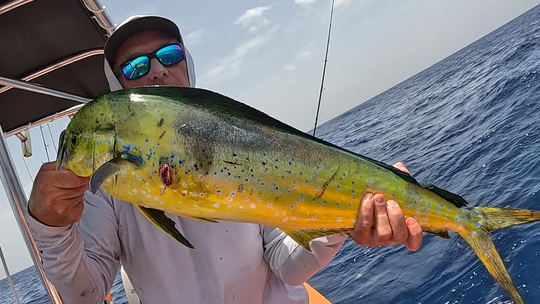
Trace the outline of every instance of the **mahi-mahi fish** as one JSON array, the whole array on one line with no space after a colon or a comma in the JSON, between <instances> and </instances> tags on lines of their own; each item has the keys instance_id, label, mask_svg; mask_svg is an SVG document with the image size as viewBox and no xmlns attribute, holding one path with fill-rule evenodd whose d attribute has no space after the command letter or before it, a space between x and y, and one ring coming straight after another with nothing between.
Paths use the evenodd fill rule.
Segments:
<instances>
[{"instance_id":1,"label":"mahi-mahi fish","mask_svg":"<svg viewBox=\"0 0 540 304\"><path fill-rule=\"evenodd\" d=\"M516 303L524 303L494 245L490 232L497 229L540 220L540 211L480 207L466 208L467 203L462 197L431 185L421 184L410 175L384 163L356 154L295 129L249 106L214 92L201 89L172 87L143 87L114 92L100 96L80 109L61 136L57 162L58 168L70 170L80 176L91 177L90 190L95 193L100 186L114 197L133 203L153 223L181 243L191 248L191 243L176 229L173 221L166 216L165 212L209 222L224 221L246 222L278 227L309 251L311 239L354 229L363 193L382 193L386 200L396 200L405 216L417 219L424 231L447 239L449 230L456 232L467 241L495 279Z\"/></svg>"}]
</instances>

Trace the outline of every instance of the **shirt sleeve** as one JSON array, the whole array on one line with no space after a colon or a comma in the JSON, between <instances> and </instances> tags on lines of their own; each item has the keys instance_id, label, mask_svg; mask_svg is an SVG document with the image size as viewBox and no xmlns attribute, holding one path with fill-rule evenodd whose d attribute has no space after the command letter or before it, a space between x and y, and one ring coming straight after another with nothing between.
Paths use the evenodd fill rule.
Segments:
<instances>
[{"instance_id":1,"label":"shirt sleeve","mask_svg":"<svg viewBox=\"0 0 540 304\"><path fill-rule=\"evenodd\" d=\"M45 225L35 219L26 210L25 215L37 247L40 252L45 273L47 277L58 291L64 303L96 304L103 302L112 285L117 270L120 264L119 259L121 249L118 237L118 226L110 196L100 189L96 196L89 192L85 193L84 198L85 203L82 218L77 224L61 227L53 227Z\"/></svg>"},{"instance_id":2,"label":"shirt sleeve","mask_svg":"<svg viewBox=\"0 0 540 304\"><path fill-rule=\"evenodd\" d=\"M310 242L312 252L307 251L286 234L278 228L267 226L261 226L261 233L263 238L264 252L264 258L272 270L281 280L290 285L298 285L302 284L308 280L315 274L329 263L338 252L347 238L347 235L343 233L317 238Z\"/></svg>"}]
</instances>

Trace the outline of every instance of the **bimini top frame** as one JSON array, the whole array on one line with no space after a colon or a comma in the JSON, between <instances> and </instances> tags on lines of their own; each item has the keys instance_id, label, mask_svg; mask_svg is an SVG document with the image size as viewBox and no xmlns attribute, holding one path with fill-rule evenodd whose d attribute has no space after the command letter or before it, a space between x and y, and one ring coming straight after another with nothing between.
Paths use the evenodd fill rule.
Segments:
<instances>
[{"instance_id":1,"label":"bimini top frame","mask_svg":"<svg viewBox=\"0 0 540 304\"><path fill-rule=\"evenodd\" d=\"M0 135L0 177L21 232L52 303L62 303L54 288L48 281L42 268L40 256L22 212L27 206L27 199L13 164L6 142L6 136L17 135L22 141L25 137L19 132L64 116L74 114L85 100L93 98L108 91L108 85L103 70L103 46L107 38L113 31L115 26L98 0L51 0L43 1L21 0L0 0L0 76ZM9 79L26 81L82 97L66 99L66 96L45 95L31 91L13 88Z\"/></svg>"}]
</instances>

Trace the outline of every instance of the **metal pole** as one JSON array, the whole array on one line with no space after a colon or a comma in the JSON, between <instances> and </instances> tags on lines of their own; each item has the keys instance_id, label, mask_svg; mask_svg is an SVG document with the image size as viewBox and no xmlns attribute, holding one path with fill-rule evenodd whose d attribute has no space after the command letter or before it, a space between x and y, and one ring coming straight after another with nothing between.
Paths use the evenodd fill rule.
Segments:
<instances>
[{"instance_id":1,"label":"metal pole","mask_svg":"<svg viewBox=\"0 0 540 304\"><path fill-rule=\"evenodd\" d=\"M35 244L28 225L24 216L24 211L27 207L28 203L21 184L15 169L13 163L3 132L1 125L0 126L0 177L5 190L13 212L16 219L25 242L44 285L46 291L53 304L61 304L62 302L55 288L47 279L44 272L39 252Z\"/></svg>"},{"instance_id":2,"label":"metal pole","mask_svg":"<svg viewBox=\"0 0 540 304\"><path fill-rule=\"evenodd\" d=\"M20 303L15 287L10 274L2 251L1 246L0 247L0 258L2 262L4 269L6 275L10 286L12 290L13 294L17 304L21 304Z\"/></svg>"},{"instance_id":3,"label":"metal pole","mask_svg":"<svg viewBox=\"0 0 540 304\"><path fill-rule=\"evenodd\" d=\"M27 82L10 79L8 78L0 77L0 85L12 86L13 87L33 92L37 93L65 99L76 101L82 103L87 103L91 101L91 99L63 92L51 89Z\"/></svg>"}]
</instances>

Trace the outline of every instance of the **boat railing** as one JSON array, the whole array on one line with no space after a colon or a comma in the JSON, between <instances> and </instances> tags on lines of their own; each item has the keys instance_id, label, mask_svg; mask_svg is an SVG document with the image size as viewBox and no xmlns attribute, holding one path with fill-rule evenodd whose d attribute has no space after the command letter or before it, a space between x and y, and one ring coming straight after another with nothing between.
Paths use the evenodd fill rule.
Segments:
<instances>
[{"instance_id":1,"label":"boat railing","mask_svg":"<svg viewBox=\"0 0 540 304\"><path fill-rule=\"evenodd\" d=\"M43 86L33 92L50 95L61 98L66 98L81 103L35 121L30 121L21 127L14 128L4 132L0 122L0 134L2 134L0 141L0 177L8 198L9 203L34 264L40 276L46 292L52 304L62 304L61 299L53 285L47 279L43 269L39 252L35 244L24 215L24 211L28 204L27 198L22 186L7 145L6 138L15 134L23 142L27 140L28 132L23 132L32 128L52 121L59 118L73 115L89 99L70 94L48 91ZM92 56L103 55L103 49L91 49L50 64L19 79L0 78L0 85L6 86L0 88L0 94L15 88L29 90L35 89L36 86L27 82ZM114 31L115 25L99 0L81 0L90 17L109 35ZM0 17L8 12L22 8L34 0L15 0L0 6ZM51 11L57 9L51 6ZM12 290L16 293L14 286L12 286ZM16 294L14 299L19 299Z\"/></svg>"}]
</instances>

